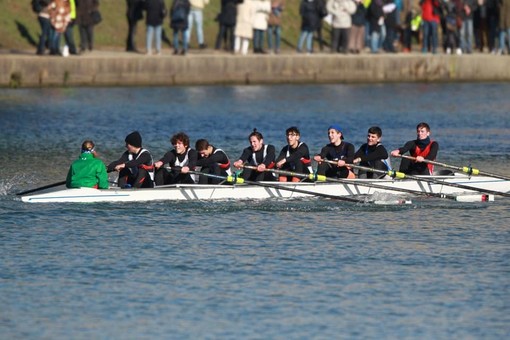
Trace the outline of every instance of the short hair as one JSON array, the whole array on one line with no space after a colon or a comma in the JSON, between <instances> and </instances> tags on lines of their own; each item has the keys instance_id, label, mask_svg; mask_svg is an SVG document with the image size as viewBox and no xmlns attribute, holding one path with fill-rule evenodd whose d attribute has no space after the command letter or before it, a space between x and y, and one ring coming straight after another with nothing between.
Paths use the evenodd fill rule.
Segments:
<instances>
[{"instance_id":1,"label":"short hair","mask_svg":"<svg viewBox=\"0 0 510 340\"><path fill-rule=\"evenodd\" d=\"M174 145L179 141L181 141L182 142L184 146L188 147L189 145L189 138L187 134L183 132L178 132L172 136L170 140L172 145Z\"/></svg>"},{"instance_id":2,"label":"short hair","mask_svg":"<svg viewBox=\"0 0 510 340\"><path fill-rule=\"evenodd\" d=\"M298 134L296 135L300 135L300 133L299 129L295 126L293 126L289 127L286 131L286 134L293 133Z\"/></svg>"},{"instance_id":3,"label":"short hair","mask_svg":"<svg viewBox=\"0 0 510 340\"><path fill-rule=\"evenodd\" d=\"M427 123L423 122L421 122L417 125L416 130L422 129L420 128L424 128L428 131L430 131L430 127Z\"/></svg>"},{"instance_id":4,"label":"short hair","mask_svg":"<svg viewBox=\"0 0 510 340\"><path fill-rule=\"evenodd\" d=\"M82 153L85 152L93 152L95 147L95 145L93 141L89 140L85 140L82 144L81 149Z\"/></svg>"},{"instance_id":5,"label":"short hair","mask_svg":"<svg viewBox=\"0 0 510 340\"><path fill-rule=\"evenodd\" d=\"M369 128L368 131L369 134L375 134L380 138L382 135L382 129L380 127L376 126L373 126Z\"/></svg>"},{"instance_id":6,"label":"short hair","mask_svg":"<svg viewBox=\"0 0 510 340\"><path fill-rule=\"evenodd\" d=\"M210 144L209 143L206 139L200 139L196 141L195 146L196 151L200 151L205 150L209 147Z\"/></svg>"},{"instance_id":7,"label":"short hair","mask_svg":"<svg viewBox=\"0 0 510 340\"><path fill-rule=\"evenodd\" d=\"M251 134L249 135L249 139L251 139L251 137L255 136L259 141L263 139L263 137L261 133L256 130L258 129L254 128Z\"/></svg>"}]
</instances>

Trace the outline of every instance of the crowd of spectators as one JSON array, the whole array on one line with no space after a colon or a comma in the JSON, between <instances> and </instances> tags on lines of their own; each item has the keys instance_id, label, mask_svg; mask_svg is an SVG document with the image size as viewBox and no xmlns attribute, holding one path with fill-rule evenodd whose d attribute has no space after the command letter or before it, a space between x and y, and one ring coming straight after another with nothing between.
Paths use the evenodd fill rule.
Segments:
<instances>
[{"instance_id":1,"label":"crowd of spectators","mask_svg":"<svg viewBox=\"0 0 510 340\"><path fill-rule=\"evenodd\" d=\"M301 32L294 48L287 40L287 45L296 49L297 53L313 53L318 51L329 51L333 53L406 53L416 50L426 53L469 54L475 51L496 54L510 54L510 0L300 0L299 9L301 20ZM191 31L195 28L198 49L207 49L203 28L204 13L208 10L209 0L167 0L126 0L128 30L126 52L143 52L149 55L160 55L163 33L162 26L167 21L173 31L173 52L177 55L186 55L190 44ZM244 55L251 51L258 54L280 54L282 43L282 33L288 20L285 16L286 6L285 0L221 0L221 6L216 18L218 29L213 49ZM52 55L82 54L94 49L94 26L101 22L98 0L32 0L32 10L37 13L41 31L37 54L45 54L47 48ZM145 51L138 50L135 43L137 25L145 19L146 28L146 44ZM79 27L80 49L76 48L73 36L74 25ZM322 34L324 25L331 31L328 44ZM313 46L318 40L318 50ZM151 48L155 39L155 51Z\"/></svg>"}]
</instances>

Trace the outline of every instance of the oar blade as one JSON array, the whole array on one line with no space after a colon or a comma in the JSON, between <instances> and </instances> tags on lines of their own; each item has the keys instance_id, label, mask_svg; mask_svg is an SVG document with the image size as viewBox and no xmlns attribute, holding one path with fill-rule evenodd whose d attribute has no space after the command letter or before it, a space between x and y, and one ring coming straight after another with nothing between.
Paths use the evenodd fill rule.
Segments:
<instances>
[{"instance_id":1,"label":"oar blade","mask_svg":"<svg viewBox=\"0 0 510 340\"><path fill-rule=\"evenodd\" d=\"M468 195L461 195L455 196L455 200L459 202L485 202L494 201L494 195L486 194L470 194Z\"/></svg>"}]
</instances>

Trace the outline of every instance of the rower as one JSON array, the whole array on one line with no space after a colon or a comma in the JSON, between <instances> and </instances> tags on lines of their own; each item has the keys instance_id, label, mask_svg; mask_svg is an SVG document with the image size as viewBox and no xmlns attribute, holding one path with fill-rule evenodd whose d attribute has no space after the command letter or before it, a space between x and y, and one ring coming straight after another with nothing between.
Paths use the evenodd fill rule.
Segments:
<instances>
[{"instance_id":1,"label":"rower","mask_svg":"<svg viewBox=\"0 0 510 340\"><path fill-rule=\"evenodd\" d=\"M363 144L354 155L353 163L362 166L373 168L379 170L390 171L391 167L388 153L385 147L381 144L382 132L381 128L377 126L373 126L368 129L367 139L367 143ZM373 172L368 172L364 170L358 170L358 178L380 178L386 176Z\"/></svg>"},{"instance_id":2,"label":"rower","mask_svg":"<svg viewBox=\"0 0 510 340\"><path fill-rule=\"evenodd\" d=\"M435 161L439 147L438 143L430 138L430 128L428 124L423 121L416 126L417 139L406 142L404 146L391 152L391 155L395 157L402 155L409 151L411 156L417 158L413 161L402 158L400 166L400 172L412 175L433 175L434 164L424 162L424 160L428 160Z\"/></svg>"},{"instance_id":3,"label":"rower","mask_svg":"<svg viewBox=\"0 0 510 340\"><path fill-rule=\"evenodd\" d=\"M66 180L66 188L75 188L86 187L103 189L107 189L109 185L108 182L108 177L104 163L99 159L97 158L97 154L94 142L90 140L85 140L82 144L80 157L72 163L69 169Z\"/></svg>"},{"instance_id":4,"label":"rower","mask_svg":"<svg viewBox=\"0 0 510 340\"><path fill-rule=\"evenodd\" d=\"M243 168L244 164L247 163L258 168L256 170L244 168L242 174L243 179L251 181L275 181L275 176L271 173L265 171L266 169L270 169L274 167L275 153L275 147L269 144L265 144L261 133L254 129L252 133L249 136L250 146L244 149L239 159L232 165L239 169Z\"/></svg>"},{"instance_id":5,"label":"rower","mask_svg":"<svg viewBox=\"0 0 510 340\"><path fill-rule=\"evenodd\" d=\"M195 169L198 155L195 149L190 148L188 135L183 132L179 132L171 137L170 141L174 148L166 153L160 160L154 163L156 170L157 168L155 181L157 186L163 185L180 183L191 184L196 183L188 172ZM168 163L171 168L167 169L162 166L167 163Z\"/></svg>"},{"instance_id":6,"label":"rower","mask_svg":"<svg viewBox=\"0 0 510 340\"><path fill-rule=\"evenodd\" d=\"M115 171L119 172L118 185L121 188L129 188L133 187L137 188L144 187L153 187L154 173L152 153L142 147L142 137L138 131L134 131L125 137L125 145L127 150L123 153L119 159L110 163L108 166L108 172Z\"/></svg>"},{"instance_id":7,"label":"rower","mask_svg":"<svg viewBox=\"0 0 510 340\"><path fill-rule=\"evenodd\" d=\"M205 139L198 139L195 144L195 148L198 153L197 168L200 168L200 173L209 174L220 176L228 176L232 174L230 167L230 160L224 151L212 145ZM199 175L198 180L198 184L217 184L223 181L222 180L214 177L210 177L203 175Z\"/></svg>"},{"instance_id":8,"label":"rower","mask_svg":"<svg viewBox=\"0 0 510 340\"><path fill-rule=\"evenodd\" d=\"M354 148L353 144L343 141L344 137L341 127L337 124L332 124L328 129L328 136L330 143L323 147L320 153L314 156L314 160L318 162L317 174L329 177L338 178L355 178L354 173L345 165L352 163L354 156ZM336 166L323 161L328 160L336 162Z\"/></svg>"},{"instance_id":9,"label":"rower","mask_svg":"<svg viewBox=\"0 0 510 340\"><path fill-rule=\"evenodd\" d=\"M298 128L294 126L287 128L286 133L287 145L283 147L279 155L276 159L276 168L281 170L290 171L303 174L308 174L313 172L311 165L311 160L308 147L306 144L300 141L300 132ZM300 177L280 175L278 178L279 181L284 182L290 180L293 182L299 182L301 181Z\"/></svg>"}]
</instances>

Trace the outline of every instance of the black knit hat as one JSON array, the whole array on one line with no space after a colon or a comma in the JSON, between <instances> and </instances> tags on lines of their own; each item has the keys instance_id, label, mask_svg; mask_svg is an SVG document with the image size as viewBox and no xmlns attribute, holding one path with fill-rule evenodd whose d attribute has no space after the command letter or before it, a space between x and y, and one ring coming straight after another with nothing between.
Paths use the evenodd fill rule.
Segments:
<instances>
[{"instance_id":1,"label":"black knit hat","mask_svg":"<svg viewBox=\"0 0 510 340\"><path fill-rule=\"evenodd\" d=\"M139 132L137 131L135 131L131 133L125 138L125 142L130 145L134 147L141 147L142 145L142 138Z\"/></svg>"}]
</instances>

